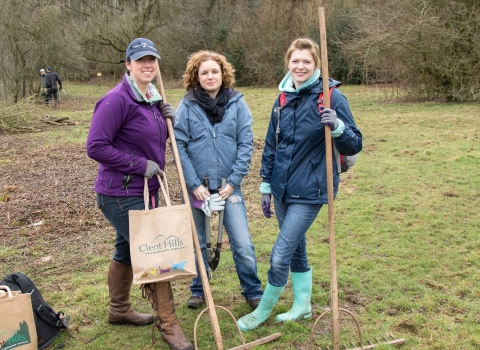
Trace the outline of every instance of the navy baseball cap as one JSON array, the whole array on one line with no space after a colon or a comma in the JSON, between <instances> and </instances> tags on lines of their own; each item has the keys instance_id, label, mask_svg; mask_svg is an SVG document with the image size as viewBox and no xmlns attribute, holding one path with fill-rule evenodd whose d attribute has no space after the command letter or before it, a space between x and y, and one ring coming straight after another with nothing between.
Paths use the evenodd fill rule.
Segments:
<instances>
[{"instance_id":1,"label":"navy baseball cap","mask_svg":"<svg viewBox=\"0 0 480 350\"><path fill-rule=\"evenodd\" d=\"M136 60L142 57L149 55L156 57L160 59L160 56L153 42L150 40L143 38L135 38L128 46L126 52L126 59L130 58L132 60Z\"/></svg>"}]
</instances>

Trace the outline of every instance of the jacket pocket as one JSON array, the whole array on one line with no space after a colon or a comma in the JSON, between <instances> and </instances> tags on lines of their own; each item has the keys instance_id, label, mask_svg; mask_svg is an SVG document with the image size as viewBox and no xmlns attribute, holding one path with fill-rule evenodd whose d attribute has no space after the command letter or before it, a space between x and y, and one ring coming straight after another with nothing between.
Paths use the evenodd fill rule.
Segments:
<instances>
[{"instance_id":1,"label":"jacket pocket","mask_svg":"<svg viewBox=\"0 0 480 350\"><path fill-rule=\"evenodd\" d=\"M321 197L323 188L322 187L322 180L320 175L319 172L318 166L316 166L311 160L310 162L310 173L308 179L308 181L310 185L310 194L314 197L311 199L316 199Z\"/></svg>"}]
</instances>

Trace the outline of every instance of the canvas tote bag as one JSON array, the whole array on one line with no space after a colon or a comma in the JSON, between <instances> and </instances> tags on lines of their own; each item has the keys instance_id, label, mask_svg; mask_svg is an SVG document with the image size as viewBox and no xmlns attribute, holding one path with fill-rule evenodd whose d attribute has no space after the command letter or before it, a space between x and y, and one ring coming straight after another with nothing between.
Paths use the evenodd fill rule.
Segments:
<instances>
[{"instance_id":1,"label":"canvas tote bag","mask_svg":"<svg viewBox=\"0 0 480 350\"><path fill-rule=\"evenodd\" d=\"M12 292L8 286L0 286L0 315L3 315L0 318L0 349L5 350L13 349L18 350L37 350L38 346L36 328L33 312L31 298L30 294L17 291Z\"/></svg>"},{"instance_id":2,"label":"canvas tote bag","mask_svg":"<svg viewBox=\"0 0 480 350\"><path fill-rule=\"evenodd\" d=\"M187 204L171 205L167 181L164 173L162 174L165 183L165 187L161 177L157 175L166 205L149 210L148 200L149 201L148 181L145 177L144 195L145 210L129 210L130 246L131 259L134 277L133 283L142 284L190 278L197 276L196 270L191 222L190 218L191 210Z\"/></svg>"}]
</instances>

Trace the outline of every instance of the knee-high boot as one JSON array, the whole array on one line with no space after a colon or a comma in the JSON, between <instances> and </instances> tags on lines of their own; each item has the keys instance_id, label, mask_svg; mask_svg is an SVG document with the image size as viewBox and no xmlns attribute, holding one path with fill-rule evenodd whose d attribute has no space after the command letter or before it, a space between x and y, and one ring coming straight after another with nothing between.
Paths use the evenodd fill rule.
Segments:
<instances>
[{"instance_id":1,"label":"knee-high boot","mask_svg":"<svg viewBox=\"0 0 480 350\"><path fill-rule=\"evenodd\" d=\"M294 296L293 305L290 311L286 313L280 314L276 316L276 320L279 322L294 320L301 318L306 318L312 316L311 307L312 281L312 269L306 272L299 273L291 272L292 282L292 287Z\"/></svg>"},{"instance_id":2,"label":"knee-high boot","mask_svg":"<svg viewBox=\"0 0 480 350\"><path fill-rule=\"evenodd\" d=\"M144 325L153 323L155 317L151 314L145 314L134 311L129 300L131 286L133 279L133 273L132 266L122 264L112 260L109 268L108 277L108 283L110 299L110 306L108 322L112 324L121 324Z\"/></svg>"},{"instance_id":3,"label":"knee-high boot","mask_svg":"<svg viewBox=\"0 0 480 350\"><path fill-rule=\"evenodd\" d=\"M268 282L260 302L257 308L251 313L244 316L238 320L238 325L242 331L251 330L256 328L266 320L269 316L274 307L283 291L286 286L278 287L273 286Z\"/></svg>"},{"instance_id":4,"label":"knee-high boot","mask_svg":"<svg viewBox=\"0 0 480 350\"><path fill-rule=\"evenodd\" d=\"M188 341L181 328L177 318L174 304L174 300L170 282L159 282L155 283L150 283L142 286L144 294L144 297L148 298L158 319L156 326L162 335L162 339L169 345L171 350L193 350L194 346Z\"/></svg>"}]
</instances>

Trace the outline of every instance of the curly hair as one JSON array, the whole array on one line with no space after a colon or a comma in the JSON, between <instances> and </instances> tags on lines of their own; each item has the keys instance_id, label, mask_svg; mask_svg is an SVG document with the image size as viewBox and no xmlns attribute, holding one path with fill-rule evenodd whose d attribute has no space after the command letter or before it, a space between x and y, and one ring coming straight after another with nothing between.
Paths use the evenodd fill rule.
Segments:
<instances>
[{"instance_id":1,"label":"curly hair","mask_svg":"<svg viewBox=\"0 0 480 350\"><path fill-rule=\"evenodd\" d=\"M222 73L222 87L226 88L230 88L234 85L235 81L234 73L235 71L232 65L227 61L226 57L216 52L206 50L202 50L192 54L189 58L183 78L183 84L186 90L195 89L199 87L200 85L198 77L198 70L200 65L205 61L212 60L218 63L221 69Z\"/></svg>"},{"instance_id":2,"label":"curly hair","mask_svg":"<svg viewBox=\"0 0 480 350\"><path fill-rule=\"evenodd\" d=\"M315 68L320 68L320 62L319 47L317 43L311 39L306 37L304 38L299 38L293 41L289 47L285 55L285 67L288 71L288 65L293 51L297 50L301 50L305 49L310 51L313 57L315 64Z\"/></svg>"}]
</instances>

